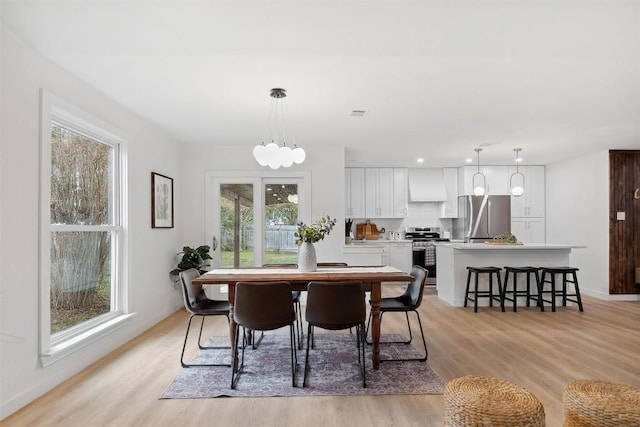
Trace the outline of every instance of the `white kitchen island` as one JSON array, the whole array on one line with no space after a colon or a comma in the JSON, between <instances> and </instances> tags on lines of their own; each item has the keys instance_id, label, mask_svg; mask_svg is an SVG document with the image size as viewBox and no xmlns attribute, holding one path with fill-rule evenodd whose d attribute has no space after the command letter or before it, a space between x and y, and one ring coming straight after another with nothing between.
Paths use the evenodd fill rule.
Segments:
<instances>
[{"instance_id":1,"label":"white kitchen island","mask_svg":"<svg viewBox=\"0 0 640 427\"><path fill-rule=\"evenodd\" d=\"M517 245L491 245L480 243L441 243L437 245L436 254L438 274L437 279L437 287L438 297L453 306L460 307L464 305L465 290L468 270L467 266L481 267L492 266L503 268L507 266L521 267L526 266L540 267L545 266L570 266L570 256L572 249L577 246L561 245L533 244ZM478 286L485 286L488 284L482 282L483 276ZM504 272L501 276L504 282Z\"/></svg>"}]
</instances>

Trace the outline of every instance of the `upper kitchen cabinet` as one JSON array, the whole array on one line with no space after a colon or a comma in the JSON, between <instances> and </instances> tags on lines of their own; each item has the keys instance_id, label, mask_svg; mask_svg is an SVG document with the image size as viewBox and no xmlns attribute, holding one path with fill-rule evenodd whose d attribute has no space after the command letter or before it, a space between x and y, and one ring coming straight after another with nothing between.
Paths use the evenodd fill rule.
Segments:
<instances>
[{"instance_id":1,"label":"upper kitchen cabinet","mask_svg":"<svg viewBox=\"0 0 640 427\"><path fill-rule=\"evenodd\" d=\"M399 218L406 217L408 210L408 168L345 168L346 198L346 216L356 218Z\"/></svg>"},{"instance_id":2,"label":"upper kitchen cabinet","mask_svg":"<svg viewBox=\"0 0 640 427\"><path fill-rule=\"evenodd\" d=\"M486 182L486 190L488 195L509 195L509 170L507 166L480 166L480 172L484 174ZM473 195L473 175L478 172L478 166L465 166L460 168L459 169L459 181L458 186L460 195Z\"/></svg>"},{"instance_id":3,"label":"upper kitchen cabinet","mask_svg":"<svg viewBox=\"0 0 640 427\"><path fill-rule=\"evenodd\" d=\"M364 168L345 168L345 178L346 188L345 192L346 196L346 210L345 217L365 218L365 172Z\"/></svg>"},{"instance_id":4,"label":"upper kitchen cabinet","mask_svg":"<svg viewBox=\"0 0 640 427\"><path fill-rule=\"evenodd\" d=\"M394 217L394 172L393 168L365 168L365 217L370 218L390 218Z\"/></svg>"},{"instance_id":5,"label":"upper kitchen cabinet","mask_svg":"<svg viewBox=\"0 0 640 427\"><path fill-rule=\"evenodd\" d=\"M393 175L394 176L393 183L394 188L393 191L393 200L394 217L405 217L408 213L408 168L393 168Z\"/></svg>"},{"instance_id":6,"label":"upper kitchen cabinet","mask_svg":"<svg viewBox=\"0 0 640 427\"><path fill-rule=\"evenodd\" d=\"M545 217L545 170L544 166L519 166L518 169L525 177L524 184L524 192L522 196L518 197L512 197L511 204L511 217ZM516 166L509 167L509 177L516 172Z\"/></svg>"},{"instance_id":7,"label":"upper kitchen cabinet","mask_svg":"<svg viewBox=\"0 0 640 427\"><path fill-rule=\"evenodd\" d=\"M446 194L446 200L441 203L441 207L440 218L457 218L458 216L458 174L458 168L444 168L442 169Z\"/></svg>"}]
</instances>

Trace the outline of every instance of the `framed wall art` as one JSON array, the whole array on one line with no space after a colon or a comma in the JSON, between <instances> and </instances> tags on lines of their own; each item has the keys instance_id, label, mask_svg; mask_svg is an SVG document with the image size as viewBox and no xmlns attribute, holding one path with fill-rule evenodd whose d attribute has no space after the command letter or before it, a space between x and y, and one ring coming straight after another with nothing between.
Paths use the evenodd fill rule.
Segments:
<instances>
[{"instance_id":1,"label":"framed wall art","mask_svg":"<svg viewBox=\"0 0 640 427\"><path fill-rule=\"evenodd\" d=\"M169 177L153 172L151 174L151 206L152 228L174 228L174 206L173 179Z\"/></svg>"}]
</instances>

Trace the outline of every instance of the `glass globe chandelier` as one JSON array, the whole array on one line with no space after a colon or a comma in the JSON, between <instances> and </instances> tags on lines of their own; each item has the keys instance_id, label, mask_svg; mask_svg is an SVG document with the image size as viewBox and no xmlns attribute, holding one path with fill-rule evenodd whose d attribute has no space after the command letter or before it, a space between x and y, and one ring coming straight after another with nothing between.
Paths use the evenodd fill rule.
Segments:
<instances>
[{"instance_id":1,"label":"glass globe chandelier","mask_svg":"<svg viewBox=\"0 0 640 427\"><path fill-rule=\"evenodd\" d=\"M253 150L254 159L262 166L268 166L273 169L277 169L281 167L291 167L294 163L299 164L303 163L306 157L305 151L293 143L293 149L287 145L286 124L288 117L285 100L286 96L286 90L281 88L273 88L270 93L271 103L268 120L269 122L269 128L265 137L262 143L255 146ZM264 141L270 141L266 145Z\"/></svg>"}]
</instances>

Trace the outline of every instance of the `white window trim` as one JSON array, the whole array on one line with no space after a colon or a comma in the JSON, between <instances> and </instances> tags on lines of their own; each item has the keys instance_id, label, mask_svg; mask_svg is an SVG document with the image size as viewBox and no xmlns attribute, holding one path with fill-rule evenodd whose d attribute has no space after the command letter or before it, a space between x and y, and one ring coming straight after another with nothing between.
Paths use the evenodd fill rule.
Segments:
<instances>
[{"instance_id":1,"label":"white window trim","mask_svg":"<svg viewBox=\"0 0 640 427\"><path fill-rule=\"evenodd\" d=\"M65 357L123 326L134 315L129 313L128 294L129 273L127 263L128 256L127 209L127 141L115 135L120 133L110 125L90 115L42 88L41 93L41 123L40 136L41 150L40 167L41 173L40 196L40 279L39 283L40 299L39 350L41 363L45 367ZM51 126L52 122L69 127L75 131L116 148L114 155L117 157L113 183L117 200L114 200L114 225L83 227L82 230L118 232L111 260L115 260L113 273L116 278L116 287L112 300L116 310L70 329L67 333L62 333L53 339L50 330L50 256L51 234L52 230L78 230L78 226L68 225L52 225L50 220Z\"/></svg>"}]
</instances>

